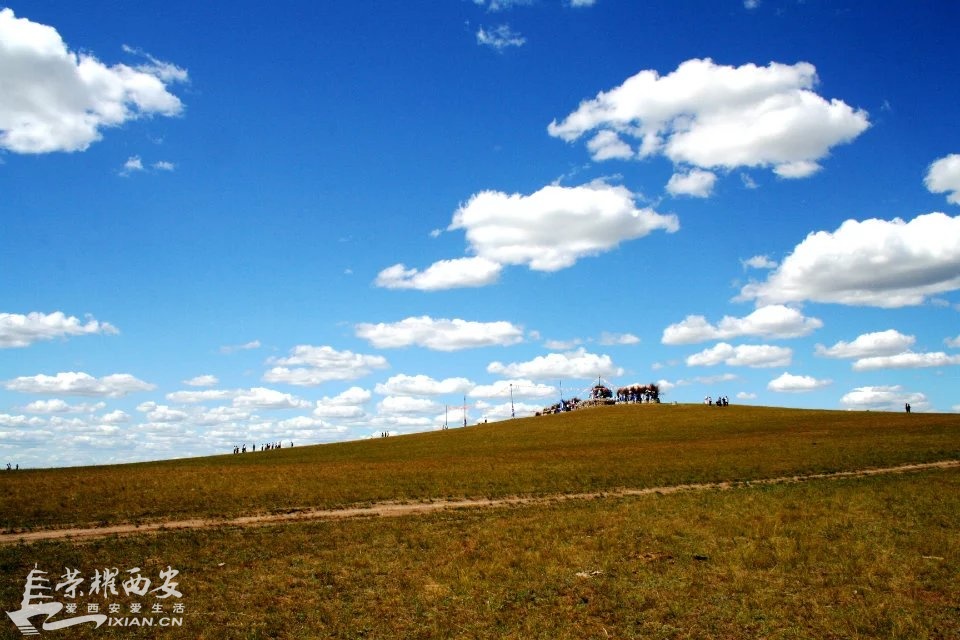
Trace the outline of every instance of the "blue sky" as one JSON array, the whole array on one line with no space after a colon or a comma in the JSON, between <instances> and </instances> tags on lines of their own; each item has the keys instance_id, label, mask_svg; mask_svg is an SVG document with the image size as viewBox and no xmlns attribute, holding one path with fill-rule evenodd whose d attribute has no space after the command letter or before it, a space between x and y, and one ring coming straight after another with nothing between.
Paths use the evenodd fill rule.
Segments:
<instances>
[{"instance_id":1,"label":"blue sky","mask_svg":"<svg viewBox=\"0 0 960 640\"><path fill-rule=\"evenodd\" d=\"M510 389L518 417L584 392L599 375L612 387L658 381L668 402L698 402L723 394L741 404L865 410L960 412L960 140L955 116L960 97L955 41L958 3L726 0L641 3L611 0L448 0L286 3L31 2L0 7L0 461L28 467L105 463L229 452L234 445L281 441L305 444L429 430L462 424L464 396L468 423L510 417Z\"/></svg>"}]
</instances>

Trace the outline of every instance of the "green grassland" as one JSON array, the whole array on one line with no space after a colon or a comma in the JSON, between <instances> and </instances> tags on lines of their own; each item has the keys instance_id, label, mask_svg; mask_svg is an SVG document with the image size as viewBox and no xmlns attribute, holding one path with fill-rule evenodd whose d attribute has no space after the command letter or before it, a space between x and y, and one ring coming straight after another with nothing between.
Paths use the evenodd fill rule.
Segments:
<instances>
[{"instance_id":1,"label":"green grassland","mask_svg":"<svg viewBox=\"0 0 960 640\"><path fill-rule=\"evenodd\" d=\"M390 518L362 518L241 527L231 526L79 541L64 540L0 546L0 603L5 611L18 609L27 573L36 566L56 579L67 567L81 569L88 577L97 569L138 567L153 577L168 566L180 570L182 628L74 627L40 636L67 638L608 638L960 639L960 469L955 468L895 474L629 497L605 497L520 506L466 509ZM791 410L766 408L648 405L603 408L433 433L360 442L144 464L0 473L0 517L5 528L37 528L243 514L403 500L561 494L842 471L960 458L960 416ZM0 614L0 638L22 637L10 621ZM136 596L115 596L125 611Z\"/></svg>"},{"instance_id":2,"label":"green grassland","mask_svg":"<svg viewBox=\"0 0 960 640\"><path fill-rule=\"evenodd\" d=\"M607 407L416 435L271 451L139 464L0 473L0 529L7 530L141 522L192 517L219 517L397 501L558 494L809 474L960 458L960 415L795 410L757 407L715 407L663 404Z\"/></svg>"}]
</instances>

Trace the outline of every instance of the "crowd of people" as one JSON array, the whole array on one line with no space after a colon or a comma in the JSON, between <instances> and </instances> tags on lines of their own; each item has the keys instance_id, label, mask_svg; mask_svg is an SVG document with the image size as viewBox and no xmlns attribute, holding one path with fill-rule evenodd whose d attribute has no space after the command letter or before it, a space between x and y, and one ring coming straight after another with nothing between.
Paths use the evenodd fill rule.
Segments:
<instances>
[{"instance_id":1,"label":"crowd of people","mask_svg":"<svg viewBox=\"0 0 960 640\"><path fill-rule=\"evenodd\" d=\"M715 402L711 396L707 396L704 400L704 404L714 406L720 407L724 407L729 406L729 398L726 396L718 396Z\"/></svg>"},{"instance_id":2,"label":"crowd of people","mask_svg":"<svg viewBox=\"0 0 960 640\"><path fill-rule=\"evenodd\" d=\"M271 443L260 443L260 451L265 451L278 449L282 449L282 441L279 441ZM247 445L245 444L234 446L233 450L233 454L247 453ZM253 443L251 446L251 452L257 452L257 444ZM292 448L295 444L291 441L288 446Z\"/></svg>"}]
</instances>

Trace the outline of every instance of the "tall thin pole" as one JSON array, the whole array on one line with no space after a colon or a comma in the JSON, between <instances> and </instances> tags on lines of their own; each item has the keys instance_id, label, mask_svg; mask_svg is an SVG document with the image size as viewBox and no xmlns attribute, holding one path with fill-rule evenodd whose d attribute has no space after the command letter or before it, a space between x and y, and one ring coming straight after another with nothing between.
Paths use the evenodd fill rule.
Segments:
<instances>
[{"instance_id":1,"label":"tall thin pole","mask_svg":"<svg viewBox=\"0 0 960 640\"><path fill-rule=\"evenodd\" d=\"M463 401L463 426L465 427L467 426L466 411L466 401L465 396L464 394Z\"/></svg>"},{"instance_id":2,"label":"tall thin pole","mask_svg":"<svg viewBox=\"0 0 960 640\"><path fill-rule=\"evenodd\" d=\"M513 395L513 386L511 382L510 384L510 388L511 408L511 418L515 418L514 404Z\"/></svg>"}]
</instances>

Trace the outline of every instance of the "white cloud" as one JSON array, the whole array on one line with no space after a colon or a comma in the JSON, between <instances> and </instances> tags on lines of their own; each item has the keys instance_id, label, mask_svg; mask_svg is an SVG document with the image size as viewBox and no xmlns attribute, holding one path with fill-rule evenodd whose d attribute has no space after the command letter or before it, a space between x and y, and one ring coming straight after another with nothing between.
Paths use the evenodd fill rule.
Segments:
<instances>
[{"instance_id":1,"label":"white cloud","mask_svg":"<svg viewBox=\"0 0 960 640\"><path fill-rule=\"evenodd\" d=\"M913 409L922 410L929 408L929 404L925 395L918 392L906 392L900 384L892 386L869 386L856 388L842 397L840 401L842 405L854 409L875 409L897 411L903 411L905 403L910 403Z\"/></svg>"},{"instance_id":2,"label":"white cloud","mask_svg":"<svg viewBox=\"0 0 960 640\"><path fill-rule=\"evenodd\" d=\"M760 4L760 0L743 0L744 7L749 10L756 9Z\"/></svg>"},{"instance_id":3,"label":"white cloud","mask_svg":"<svg viewBox=\"0 0 960 640\"><path fill-rule=\"evenodd\" d=\"M49 400L38 400L30 403L22 408L29 413L45 414L78 413L92 413L100 410L105 407L105 403L101 402L93 404L84 403L76 405L71 405L59 399L53 399Z\"/></svg>"},{"instance_id":4,"label":"white cloud","mask_svg":"<svg viewBox=\"0 0 960 640\"><path fill-rule=\"evenodd\" d=\"M261 345L260 340L254 340L252 341L238 345L229 345L221 346L219 350L222 354L228 355L240 351L260 349Z\"/></svg>"},{"instance_id":5,"label":"white cloud","mask_svg":"<svg viewBox=\"0 0 960 640\"><path fill-rule=\"evenodd\" d=\"M384 383L377 384L375 388L376 393L383 395L408 396L415 396L453 394L464 394L474 387L474 383L465 378L450 378L442 380L437 380L425 375L418 375L412 376L401 374L390 378Z\"/></svg>"},{"instance_id":6,"label":"white cloud","mask_svg":"<svg viewBox=\"0 0 960 640\"><path fill-rule=\"evenodd\" d=\"M67 316L59 311L48 314L32 312L26 315L6 313L0 313L0 348L14 348L25 347L39 341L72 336L101 334L114 335L119 333L116 327L106 322L100 322L88 316L84 322L73 316Z\"/></svg>"},{"instance_id":7,"label":"white cloud","mask_svg":"<svg viewBox=\"0 0 960 640\"><path fill-rule=\"evenodd\" d=\"M139 405L136 410L143 412L147 420L152 423L168 423L183 422L188 420L189 416L186 412L163 405L159 405L154 402L147 402Z\"/></svg>"},{"instance_id":8,"label":"white cloud","mask_svg":"<svg viewBox=\"0 0 960 640\"><path fill-rule=\"evenodd\" d=\"M100 421L106 424L116 424L128 422L130 418L128 414L121 410L114 410L100 417Z\"/></svg>"},{"instance_id":9,"label":"white cloud","mask_svg":"<svg viewBox=\"0 0 960 640\"><path fill-rule=\"evenodd\" d=\"M889 356L874 356L862 358L855 361L852 367L855 371L865 371L896 368L925 368L960 365L960 355L948 355L943 352L933 352L925 353L905 352Z\"/></svg>"},{"instance_id":10,"label":"white cloud","mask_svg":"<svg viewBox=\"0 0 960 640\"><path fill-rule=\"evenodd\" d=\"M487 4L487 10L491 12L496 12L509 10L517 6L531 6L534 0L490 0ZM475 4L482 6L484 5L484 0L474 0Z\"/></svg>"},{"instance_id":11,"label":"white cloud","mask_svg":"<svg viewBox=\"0 0 960 640\"><path fill-rule=\"evenodd\" d=\"M595 6L596 0L569 0L570 6L576 8L590 7Z\"/></svg>"},{"instance_id":12,"label":"white cloud","mask_svg":"<svg viewBox=\"0 0 960 640\"><path fill-rule=\"evenodd\" d=\"M303 386L314 386L331 380L350 380L364 376L377 369L382 369L388 366L387 360L382 356L358 354L348 351L338 351L328 346L298 345L292 349L288 358L270 358L267 362L274 366L263 375L263 381Z\"/></svg>"},{"instance_id":13,"label":"white cloud","mask_svg":"<svg viewBox=\"0 0 960 640\"><path fill-rule=\"evenodd\" d=\"M659 229L674 232L680 227L675 216L659 214L650 209L638 209L635 204L635 195L624 187L595 182L575 187L549 185L530 195L485 191L476 194L456 211L447 230L464 229L471 250L479 256L503 265L524 265L538 271L554 271L572 266L580 258L611 250L623 241L639 238Z\"/></svg>"},{"instance_id":14,"label":"white cloud","mask_svg":"<svg viewBox=\"0 0 960 640\"><path fill-rule=\"evenodd\" d=\"M377 405L379 413L388 415L397 414L418 414L431 413L435 412L442 407L432 400L424 398L417 398L409 396L387 396Z\"/></svg>"},{"instance_id":15,"label":"white cloud","mask_svg":"<svg viewBox=\"0 0 960 640\"><path fill-rule=\"evenodd\" d=\"M790 364L792 356L792 350L788 348L766 345L742 345L734 346L722 342L712 347L687 357L686 362L687 366L714 366L722 363L731 366L744 366L756 368L786 366Z\"/></svg>"},{"instance_id":16,"label":"white cloud","mask_svg":"<svg viewBox=\"0 0 960 640\"><path fill-rule=\"evenodd\" d=\"M480 27L476 34L477 44L487 46L497 51L503 51L510 47L519 47L524 45L526 40L522 35L514 31L505 23L489 29Z\"/></svg>"},{"instance_id":17,"label":"white cloud","mask_svg":"<svg viewBox=\"0 0 960 640\"><path fill-rule=\"evenodd\" d=\"M770 381L767 386L769 390L777 392L807 392L826 387L832 384L832 380L826 379L818 379L808 376L793 375L785 371L781 376Z\"/></svg>"},{"instance_id":18,"label":"white cloud","mask_svg":"<svg viewBox=\"0 0 960 640\"><path fill-rule=\"evenodd\" d=\"M153 169L171 172L175 170L176 165L174 163L167 161L157 161L152 164Z\"/></svg>"},{"instance_id":19,"label":"white cloud","mask_svg":"<svg viewBox=\"0 0 960 640\"><path fill-rule=\"evenodd\" d=\"M183 383L189 386L200 387L214 386L219 383L219 379L216 376L209 374L197 376L188 380L184 380Z\"/></svg>"},{"instance_id":20,"label":"white cloud","mask_svg":"<svg viewBox=\"0 0 960 640\"><path fill-rule=\"evenodd\" d=\"M486 191L475 194L455 212L447 231L464 230L472 257L438 261L424 271L396 264L381 271L374 284L382 287L433 290L486 285L496 281L504 265L523 265L538 271L554 271L572 266L578 259L612 250L622 242L642 237L657 229L673 232L680 228L676 216L659 214L648 208L638 209L635 203L637 196L624 187L596 181L589 184L573 187L550 185L528 195Z\"/></svg>"},{"instance_id":21,"label":"white cloud","mask_svg":"<svg viewBox=\"0 0 960 640\"><path fill-rule=\"evenodd\" d=\"M211 401L218 401L232 398L237 395L237 391L229 390L209 390L191 391L179 391L166 394L166 400L179 404L192 404Z\"/></svg>"},{"instance_id":22,"label":"white cloud","mask_svg":"<svg viewBox=\"0 0 960 640\"><path fill-rule=\"evenodd\" d=\"M960 217L949 217L941 212L918 216L907 223L898 218L891 221L872 219L863 221L847 220L834 233L821 231L808 235L764 282L748 284L742 288L739 299L756 299L760 304L811 301L890 308L922 304L930 295L960 289Z\"/></svg>"},{"instance_id":23,"label":"white cloud","mask_svg":"<svg viewBox=\"0 0 960 640\"><path fill-rule=\"evenodd\" d=\"M599 376L612 377L623 375L623 369L614 365L609 356L589 353L581 348L575 351L564 353L551 353L545 356L539 356L527 362L504 364L500 362L492 362L486 367L489 373L511 377L529 378L533 380L564 378L589 379Z\"/></svg>"},{"instance_id":24,"label":"white cloud","mask_svg":"<svg viewBox=\"0 0 960 640\"><path fill-rule=\"evenodd\" d=\"M542 405L520 402L506 402L495 405L488 405L481 407L478 404L478 411L481 415L477 418L478 422L488 421L493 422L510 419L514 417L519 418L532 416L543 409Z\"/></svg>"},{"instance_id":25,"label":"white cloud","mask_svg":"<svg viewBox=\"0 0 960 640\"><path fill-rule=\"evenodd\" d=\"M924 181L928 190L934 193L947 193L947 201L954 204L960 204L960 154L952 154L934 161L929 167Z\"/></svg>"},{"instance_id":26,"label":"white cloud","mask_svg":"<svg viewBox=\"0 0 960 640\"><path fill-rule=\"evenodd\" d=\"M453 351L471 348L514 345L523 341L523 329L506 321L486 322L478 322L459 319L435 319L428 316L407 318L395 323L360 323L355 326L355 334L377 348L396 348L414 345L438 351Z\"/></svg>"},{"instance_id":27,"label":"white cloud","mask_svg":"<svg viewBox=\"0 0 960 640\"><path fill-rule=\"evenodd\" d=\"M710 196L714 188L717 177L713 172L695 168L682 173L674 173L669 180L666 186L667 191L672 195L687 195L695 197L705 198Z\"/></svg>"},{"instance_id":28,"label":"white cloud","mask_svg":"<svg viewBox=\"0 0 960 640\"><path fill-rule=\"evenodd\" d=\"M653 70L644 70L625 81L622 85L583 102L561 122L553 121L548 128L549 134L571 142L592 131L609 131L640 140L638 157L663 154L675 163L708 169L746 167L772 167L777 174L786 178L804 177L820 169L817 161L825 157L833 146L853 140L869 126L867 112L853 109L840 100L826 100L812 91L817 81L815 66L803 62L793 65L774 63L761 67L751 64L735 67L715 64L709 59L693 59L682 63L678 69L663 77Z\"/></svg>"},{"instance_id":29,"label":"white cloud","mask_svg":"<svg viewBox=\"0 0 960 640\"><path fill-rule=\"evenodd\" d=\"M556 397L559 389L551 385L541 384L528 379L510 379L508 380L500 380L488 385L477 385L467 394L472 398L500 398L509 397L512 391L514 398L533 398Z\"/></svg>"},{"instance_id":30,"label":"white cloud","mask_svg":"<svg viewBox=\"0 0 960 640\"><path fill-rule=\"evenodd\" d=\"M544 341L544 347L553 351L568 351L577 347L582 344L582 340L576 338L568 340L557 340L553 339Z\"/></svg>"},{"instance_id":31,"label":"white cloud","mask_svg":"<svg viewBox=\"0 0 960 640\"><path fill-rule=\"evenodd\" d=\"M817 343L815 350L817 355L832 358L860 358L893 355L904 351L914 344L915 337L902 334L895 330L890 329L885 331L862 334L851 342L840 341L828 348Z\"/></svg>"},{"instance_id":32,"label":"white cloud","mask_svg":"<svg viewBox=\"0 0 960 640\"><path fill-rule=\"evenodd\" d=\"M43 153L61 151L81 151L102 137L102 128L117 126L134 119L156 115L175 116L183 111L181 100L168 91L168 84L186 80L187 72L173 65L152 59L150 64L133 67L122 64L107 66L89 54L70 51L55 28L16 17L11 8L0 9L0 86L5 87L0 94L0 147L16 153Z\"/></svg>"},{"instance_id":33,"label":"white cloud","mask_svg":"<svg viewBox=\"0 0 960 640\"><path fill-rule=\"evenodd\" d=\"M35 417L31 417L20 415L0 414L0 426L10 428L16 428L37 427L42 426L46 423L43 419Z\"/></svg>"},{"instance_id":34,"label":"white cloud","mask_svg":"<svg viewBox=\"0 0 960 640\"><path fill-rule=\"evenodd\" d=\"M956 338L946 338L944 341L947 346L953 348L960 348L960 333Z\"/></svg>"},{"instance_id":35,"label":"white cloud","mask_svg":"<svg viewBox=\"0 0 960 640\"><path fill-rule=\"evenodd\" d=\"M591 154L592 159L598 162L613 159L629 159L635 156L636 154L630 145L623 141L616 132L608 130L604 130L599 132L587 142L587 147Z\"/></svg>"},{"instance_id":36,"label":"white cloud","mask_svg":"<svg viewBox=\"0 0 960 640\"><path fill-rule=\"evenodd\" d=\"M602 332L599 340L599 344L607 346L610 345L619 345L626 346L639 344L641 341L639 337L629 333L621 334Z\"/></svg>"},{"instance_id":37,"label":"white cloud","mask_svg":"<svg viewBox=\"0 0 960 640\"><path fill-rule=\"evenodd\" d=\"M670 325L664 330L661 342L669 345L690 344L714 340L724 340L742 336L757 336L769 338L792 338L805 336L822 327L823 323L817 318L803 316L798 310L781 305L769 305L757 309L746 317L740 318L724 316L716 326L708 323L704 316L696 315L688 315L682 322Z\"/></svg>"},{"instance_id":38,"label":"white cloud","mask_svg":"<svg viewBox=\"0 0 960 640\"><path fill-rule=\"evenodd\" d=\"M372 398L371 392L360 387L354 386L333 397L325 397L317 401L313 413L317 417L332 419L345 419L356 420L366 415L362 406Z\"/></svg>"},{"instance_id":39,"label":"white cloud","mask_svg":"<svg viewBox=\"0 0 960 640\"><path fill-rule=\"evenodd\" d=\"M112 374L99 379L83 372L60 372L53 376L41 374L34 376L22 376L4 383L6 389L17 392L56 395L72 395L98 397L122 397L137 392L155 390L155 385L140 380L129 374Z\"/></svg>"},{"instance_id":40,"label":"white cloud","mask_svg":"<svg viewBox=\"0 0 960 640\"><path fill-rule=\"evenodd\" d=\"M745 260L741 260L742 265L746 268L761 269L773 269L777 267L778 263L770 258L766 255L757 255Z\"/></svg>"},{"instance_id":41,"label":"white cloud","mask_svg":"<svg viewBox=\"0 0 960 640\"><path fill-rule=\"evenodd\" d=\"M435 262L423 272L400 263L386 268L379 273L375 281L376 286L391 289L412 289L430 291L467 287L480 287L495 283L498 279L502 268L500 264L481 257L466 257Z\"/></svg>"},{"instance_id":42,"label":"white cloud","mask_svg":"<svg viewBox=\"0 0 960 640\"><path fill-rule=\"evenodd\" d=\"M735 397L739 400L753 400L757 397L755 393L749 392L738 392Z\"/></svg>"},{"instance_id":43,"label":"white cloud","mask_svg":"<svg viewBox=\"0 0 960 640\"><path fill-rule=\"evenodd\" d=\"M266 409L286 409L309 408L313 406L310 402L286 393L262 387L258 387L240 391L233 397L233 406L239 408Z\"/></svg>"},{"instance_id":44,"label":"white cloud","mask_svg":"<svg viewBox=\"0 0 960 640\"><path fill-rule=\"evenodd\" d=\"M126 161L120 174L123 176L127 176L135 172L143 171L144 169L140 156L131 156Z\"/></svg>"}]
</instances>

